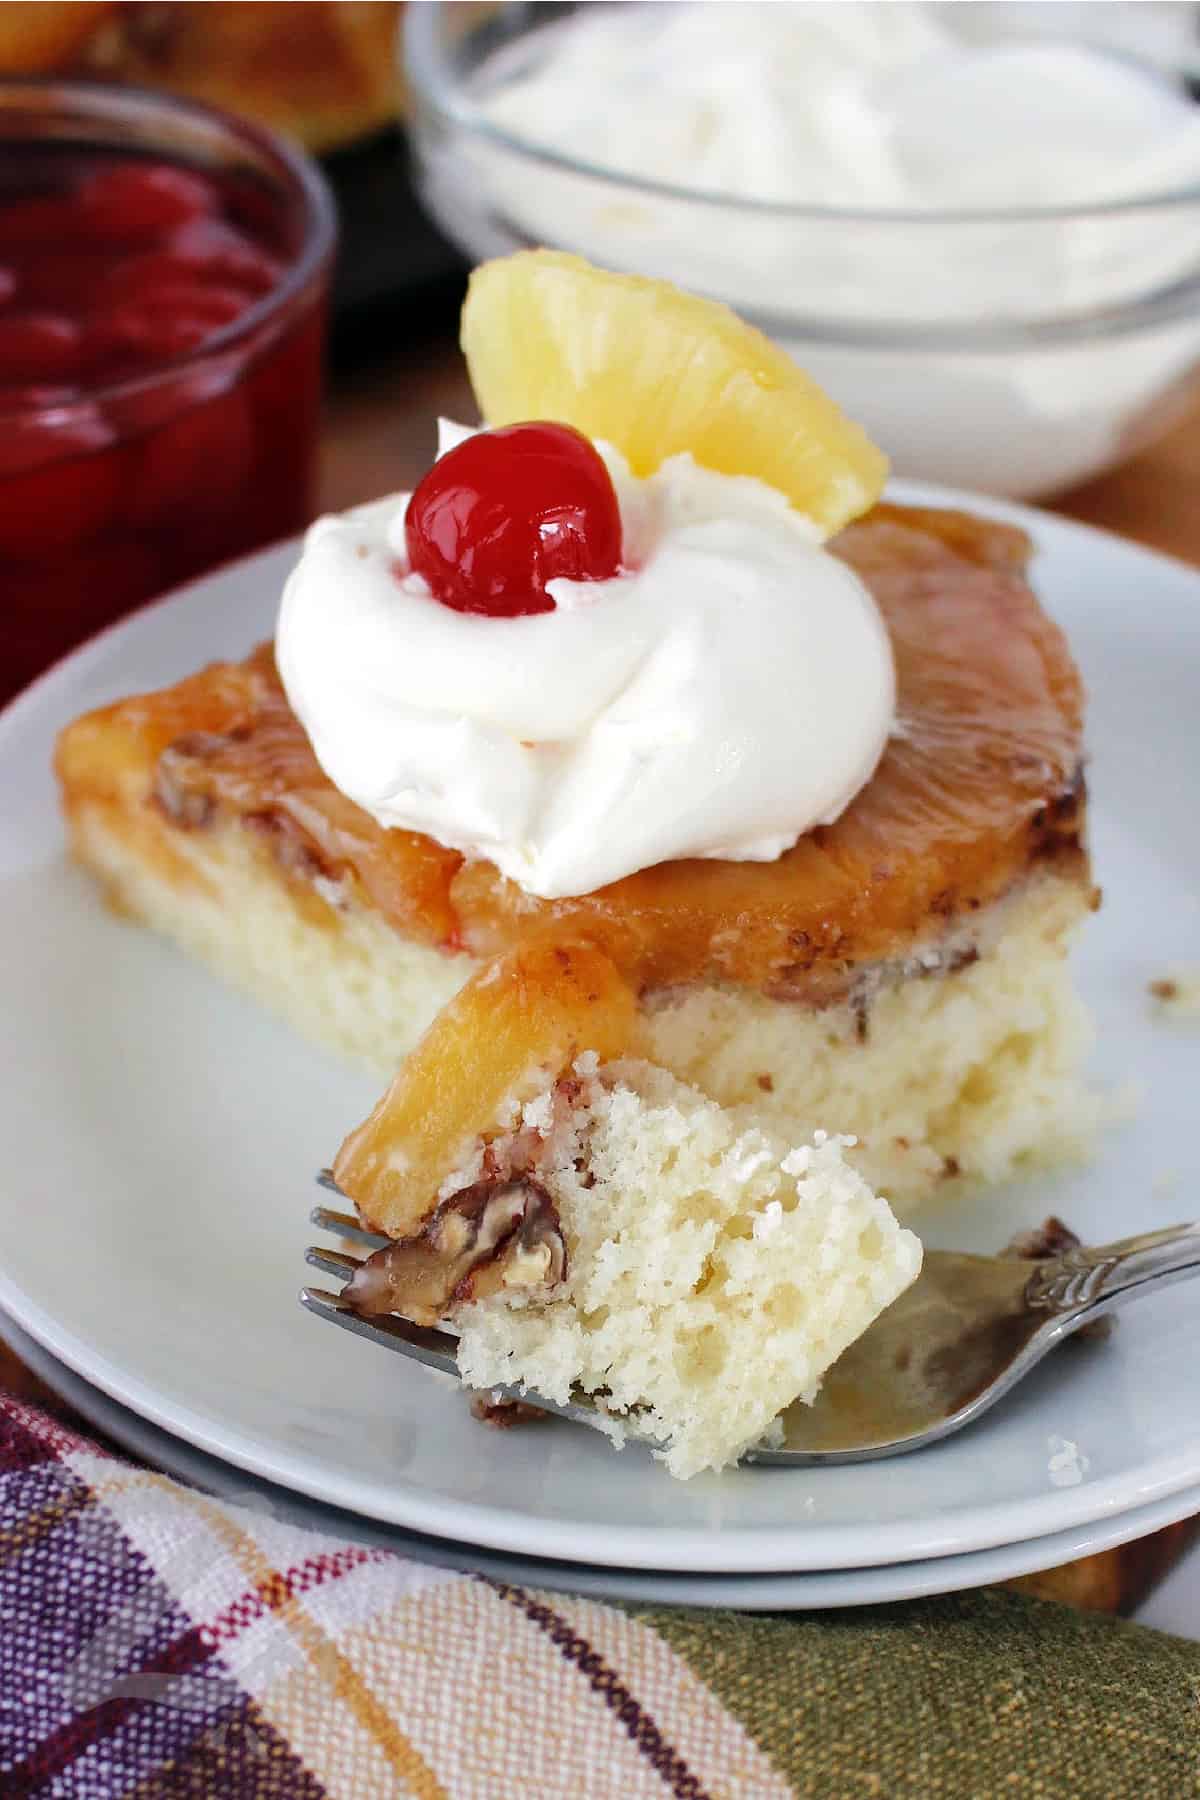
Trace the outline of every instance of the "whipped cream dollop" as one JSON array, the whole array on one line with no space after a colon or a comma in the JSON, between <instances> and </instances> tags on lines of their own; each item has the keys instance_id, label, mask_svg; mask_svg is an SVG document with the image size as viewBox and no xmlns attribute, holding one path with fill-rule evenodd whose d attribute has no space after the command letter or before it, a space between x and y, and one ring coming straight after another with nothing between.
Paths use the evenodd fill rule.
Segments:
<instances>
[{"instance_id":1,"label":"whipped cream dollop","mask_svg":"<svg viewBox=\"0 0 1200 1800\"><path fill-rule=\"evenodd\" d=\"M618 495L625 544L621 571L609 581L550 581L555 611L512 618L454 612L434 598L423 578L409 570L403 529L409 495L395 495L314 524L283 595L275 645L287 695L331 781L383 825L422 832L470 857L487 858L524 889L545 899L585 893L652 864L685 856L772 861L808 829L836 818L872 775L892 727L896 688L889 638L873 600L855 574L821 546L815 526L760 480L716 474L679 455L639 481L614 449L597 443ZM441 455L471 434L442 422Z\"/></svg>"}]
</instances>

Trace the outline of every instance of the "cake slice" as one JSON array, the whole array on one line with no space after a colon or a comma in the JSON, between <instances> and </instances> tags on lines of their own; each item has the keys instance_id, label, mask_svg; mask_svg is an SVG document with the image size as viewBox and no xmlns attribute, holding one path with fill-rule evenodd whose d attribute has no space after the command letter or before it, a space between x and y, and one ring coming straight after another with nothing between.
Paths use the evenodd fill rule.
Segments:
<instances>
[{"instance_id":1,"label":"cake slice","mask_svg":"<svg viewBox=\"0 0 1200 1800\"><path fill-rule=\"evenodd\" d=\"M751 1109L725 1109L655 1065L621 1052L637 1044L636 1008L612 962L587 944L549 944L504 956L469 983L435 1021L368 1120L347 1139L334 1164L336 1178L367 1224L395 1240L366 1261L344 1293L366 1315L394 1312L422 1324L446 1324L459 1335L459 1370L468 1386L520 1388L562 1402L574 1392L594 1396L618 1444L627 1432L655 1441L671 1473L682 1478L734 1462L763 1438L786 1405L813 1400L827 1369L920 1272L921 1246L842 1156L846 1141L818 1130L810 1143L792 1144L764 1127Z\"/></svg>"},{"instance_id":2,"label":"cake slice","mask_svg":"<svg viewBox=\"0 0 1200 1800\"><path fill-rule=\"evenodd\" d=\"M87 715L61 734L56 761L72 849L122 911L149 924L277 1008L313 1037L390 1074L445 1004L495 958L553 938L602 950L633 994L642 1054L726 1108L752 1104L787 1144L807 1142L818 1127L857 1141L842 1148L867 1181L908 1212L956 1176L1000 1181L1087 1143L1095 1113L1079 1074L1090 1031L1067 964L1071 940L1097 900L1087 853L1081 682L1064 639L1028 583L1031 542L1011 525L950 511L869 503L883 478L884 462L773 346L718 306L554 255L528 253L488 266L473 277L464 335L476 388L498 421L541 416L607 436L636 469L696 445L712 482L765 481L781 505L836 531L826 549L868 594L887 634L896 680L895 716L873 773L837 817L803 830L774 861L668 856L591 890L546 898L504 877L489 856L386 821L335 786L286 693L271 645ZM379 576L379 629L386 626L405 496L315 528L313 545L354 542L346 561ZM447 655L449 698L431 719L442 735L418 786L427 799L451 781L462 661ZM504 765L558 752L505 727ZM764 690L776 701L796 670L762 656ZM753 737L754 705L728 741L731 767ZM334 649L347 586L331 583L328 616ZM393 748L383 730L365 740L384 767ZM486 698L495 660L472 671ZM408 639L391 650L404 667L416 656Z\"/></svg>"}]
</instances>

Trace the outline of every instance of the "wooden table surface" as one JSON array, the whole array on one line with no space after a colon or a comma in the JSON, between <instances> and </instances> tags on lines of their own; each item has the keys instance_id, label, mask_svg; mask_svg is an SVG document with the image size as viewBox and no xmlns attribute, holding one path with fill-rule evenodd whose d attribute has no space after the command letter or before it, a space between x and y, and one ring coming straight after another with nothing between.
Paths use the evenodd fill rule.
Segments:
<instances>
[{"instance_id":1,"label":"wooden table surface","mask_svg":"<svg viewBox=\"0 0 1200 1800\"><path fill-rule=\"evenodd\" d=\"M322 449L320 500L322 510L335 510L380 493L412 486L432 457L438 413L468 421L475 413L462 363L452 336L416 343L390 361L343 382L330 400ZM1053 510L1125 535L1200 565L1200 404L1174 431L1122 468L1052 502ZM1190 1521L1113 1552L1089 1558L1018 1585L1080 1604L1116 1611L1133 1607L1196 1534L1200 1521ZM0 1389L51 1407L60 1416L71 1418L69 1410L0 1342Z\"/></svg>"}]
</instances>

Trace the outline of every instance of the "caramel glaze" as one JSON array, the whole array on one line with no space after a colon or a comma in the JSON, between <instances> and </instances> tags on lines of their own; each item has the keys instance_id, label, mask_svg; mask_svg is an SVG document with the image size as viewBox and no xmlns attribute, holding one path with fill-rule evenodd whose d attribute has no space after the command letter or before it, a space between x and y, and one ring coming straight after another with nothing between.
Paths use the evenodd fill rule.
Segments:
<instances>
[{"instance_id":1,"label":"caramel glaze","mask_svg":"<svg viewBox=\"0 0 1200 1800\"><path fill-rule=\"evenodd\" d=\"M1023 575L1030 548L1024 533L964 514L881 506L840 535L832 547L870 587L890 628L898 675L898 726L872 779L834 825L814 829L771 865L693 860L658 865L581 897L547 902L524 893L486 862L470 862L422 835L381 828L326 779L280 686L269 644L242 663L216 664L165 691L124 701L75 722L59 740L58 767L68 814L88 803L155 808L175 833L234 818L258 834L288 876L305 885L321 874L387 917L405 937L483 956L550 928L598 941L643 991L719 981L821 1006L853 995L869 970L903 970L914 951L964 937L962 926L1041 865L1086 882L1081 685L1063 636L1041 610Z\"/></svg>"}]
</instances>

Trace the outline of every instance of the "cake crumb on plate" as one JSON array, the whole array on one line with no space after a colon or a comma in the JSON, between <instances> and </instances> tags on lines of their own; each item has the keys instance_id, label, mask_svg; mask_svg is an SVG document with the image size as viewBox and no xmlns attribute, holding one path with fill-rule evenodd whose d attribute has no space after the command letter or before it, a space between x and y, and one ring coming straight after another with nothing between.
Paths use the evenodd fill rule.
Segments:
<instances>
[{"instance_id":1,"label":"cake crumb on plate","mask_svg":"<svg viewBox=\"0 0 1200 1800\"><path fill-rule=\"evenodd\" d=\"M1148 992L1158 1004L1156 1010L1175 1019L1200 1020L1200 965L1177 969L1148 983Z\"/></svg>"}]
</instances>

